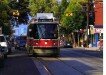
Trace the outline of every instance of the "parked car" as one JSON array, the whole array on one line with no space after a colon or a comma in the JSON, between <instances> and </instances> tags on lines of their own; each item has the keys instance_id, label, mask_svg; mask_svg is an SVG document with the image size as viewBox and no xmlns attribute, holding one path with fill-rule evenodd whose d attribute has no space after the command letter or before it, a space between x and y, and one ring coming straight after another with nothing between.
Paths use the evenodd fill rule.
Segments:
<instances>
[{"instance_id":1,"label":"parked car","mask_svg":"<svg viewBox=\"0 0 106 75\"><path fill-rule=\"evenodd\" d=\"M19 47L25 47L26 43L26 38L28 37L24 36L20 36L16 38L16 42L18 43Z\"/></svg>"},{"instance_id":2,"label":"parked car","mask_svg":"<svg viewBox=\"0 0 106 75\"><path fill-rule=\"evenodd\" d=\"M4 54L4 57L7 57L8 51L8 44L6 38L2 33L0 36L0 45L2 49L2 53Z\"/></svg>"},{"instance_id":3,"label":"parked car","mask_svg":"<svg viewBox=\"0 0 106 75\"><path fill-rule=\"evenodd\" d=\"M73 46L71 42L65 42L64 44L64 48L73 48Z\"/></svg>"},{"instance_id":4,"label":"parked car","mask_svg":"<svg viewBox=\"0 0 106 75\"><path fill-rule=\"evenodd\" d=\"M27 39L26 36L19 36L15 38L15 41L17 49L21 50L25 50L26 42Z\"/></svg>"},{"instance_id":5,"label":"parked car","mask_svg":"<svg viewBox=\"0 0 106 75\"><path fill-rule=\"evenodd\" d=\"M12 47L13 47L9 36L6 36L7 43L8 49L8 53L9 55L12 51L11 52Z\"/></svg>"}]
</instances>

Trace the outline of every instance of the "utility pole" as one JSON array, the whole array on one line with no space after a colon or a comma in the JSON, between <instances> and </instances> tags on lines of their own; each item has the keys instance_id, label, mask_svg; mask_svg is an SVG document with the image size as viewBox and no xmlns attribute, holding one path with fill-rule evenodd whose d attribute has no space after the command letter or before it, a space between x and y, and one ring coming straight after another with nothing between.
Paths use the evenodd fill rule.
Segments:
<instances>
[{"instance_id":1,"label":"utility pole","mask_svg":"<svg viewBox=\"0 0 106 75\"><path fill-rule=\"evenodd\" d=\"M87 44L87 48L89 44L89 29L88 31L89 27L89 0L88 0L87 5L87 9L86 13L87 17L87 21L86 32L87 42L86 40Z\"/></svg>"}]
</instances>

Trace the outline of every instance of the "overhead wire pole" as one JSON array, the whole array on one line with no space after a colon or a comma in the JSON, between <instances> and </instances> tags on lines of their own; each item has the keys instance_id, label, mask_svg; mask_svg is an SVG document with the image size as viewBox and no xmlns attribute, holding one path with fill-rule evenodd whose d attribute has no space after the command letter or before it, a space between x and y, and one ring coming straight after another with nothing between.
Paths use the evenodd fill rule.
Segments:
<instances>
[{"instance_id":1,"label":"overhead wire pole","mask_svg":"<svg viewBox=\"0 0 106 75\"><path fill-rule=\"evenodd\" d=\"M86 38L87 42L86 40L87 44L87 48L89 44L89 29L88 31L89 27L89 0L88 0L87 5L87 12L86 10L87 22L86 30L86 34L87 40Z\"/></svg>"}]
</instances>

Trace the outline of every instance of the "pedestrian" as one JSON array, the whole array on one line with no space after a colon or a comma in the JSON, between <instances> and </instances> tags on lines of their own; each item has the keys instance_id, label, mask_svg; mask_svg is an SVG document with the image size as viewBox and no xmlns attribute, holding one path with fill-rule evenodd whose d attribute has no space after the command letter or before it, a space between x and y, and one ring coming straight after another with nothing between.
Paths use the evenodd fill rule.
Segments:
<instances>
[{"instance_id":1,"label":"pedestrian","mask_svg":"<svg viewBox=\"0 0 106 75\"><path fill-rule=\"evenodd\" d=\"M84 44L82 39L80 40L81 46L82 47L84 47Z\"/></svg>"},{"instance_id":2,"label":"pedestrian","mask_svg":"<svg viewBox=\"0 0 106 75\"><path fill-rule=\"evenodd\" d=\"M101 39L99 43L99 47L100 51L103 50L103 40Z\"/></svg>"}]
</instances>

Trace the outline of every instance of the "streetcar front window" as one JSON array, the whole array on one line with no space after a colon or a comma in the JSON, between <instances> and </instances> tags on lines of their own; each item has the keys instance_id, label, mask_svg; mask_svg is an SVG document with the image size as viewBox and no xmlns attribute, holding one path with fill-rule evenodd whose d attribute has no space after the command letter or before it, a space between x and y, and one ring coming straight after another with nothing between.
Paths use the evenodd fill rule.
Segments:
<instances>
[{"instance_id":1,"label":"streetcar front window","mask_svg":"<svg viewBox=\"0 0 106 75\"><path fill-rule=\"evenodd\" d=\"M36 24L38 25L34 25L34 30L33 28L35 35L34 33L34 38L37 39L57 39L58 37L58 31L57 24Z\"/></svg>"}]
</instances>

